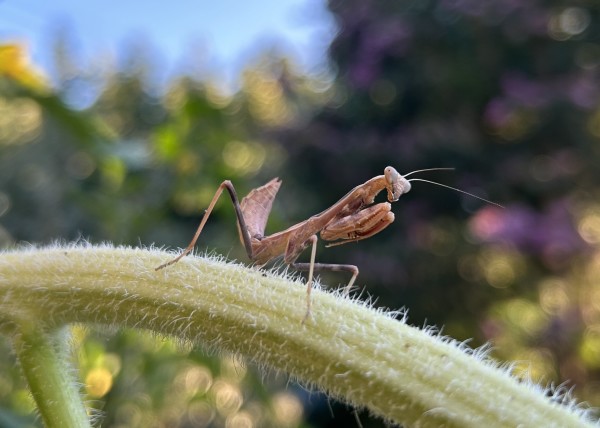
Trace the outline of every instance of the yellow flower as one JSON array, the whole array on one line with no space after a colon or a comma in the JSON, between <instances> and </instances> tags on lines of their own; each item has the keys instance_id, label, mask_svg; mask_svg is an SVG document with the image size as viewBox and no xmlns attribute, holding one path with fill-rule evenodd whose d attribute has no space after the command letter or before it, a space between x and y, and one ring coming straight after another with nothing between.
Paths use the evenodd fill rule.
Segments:
<instances>
[{"instance_id":1,"label":"yellow flower","mask_svg":"<svg viewBox=\"0 0 600 428\"><path fill-rule=\"evenodd\" d=\"M32 64L24 46L14 43L0 44L0 75L15 81L26 88L38 91L45 91L48 87L46 80L42 74Z\"/></svg>"}]
</instances>

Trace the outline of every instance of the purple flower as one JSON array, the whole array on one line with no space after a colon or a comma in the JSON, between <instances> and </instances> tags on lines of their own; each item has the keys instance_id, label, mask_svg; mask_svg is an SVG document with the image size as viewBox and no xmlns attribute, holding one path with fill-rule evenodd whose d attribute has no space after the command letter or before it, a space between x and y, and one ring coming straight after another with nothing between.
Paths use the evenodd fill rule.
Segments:
<instances>
[{"instance_id":1,"label":"purple flower","mask_svg":"<svg viewBox=\"0 0 600 428\"><path fill-rule=\"evenodd\" d=\"M519 104L526 107L533 108L539 108L547 106L552 100L552 91L545 84L529 79L522 74L512 72L505 75L502 79L501 84L505 95Z\"/></svg>"},{"instance_id":2,"label":"purple flower","mask_svg":"<svg viewBox=\"0 0 600 428\"><path fill-rule=\"evenodd\" d=\"M511 244L518 249L538 256L550 267L558 267L567 261L569 257L587 248L574 227L566 201L557 201L551 205L543 212L537 212L525 205L515 205L502 209L495 207L484 207L471 219L469 227L472 234L483 242Z\"/></svg>"},{"instance_id":3,"label":"purple flower","mask_svg":"<svg viewBox=\"0 0 600 428\"><path fill-rule=\"evenodd\" d=\"M593 108L599 104L599 89L595 79L591 76L585 75L583 76L577 76L573 78L565 85L566 89L566 94L567 99L577 106L582 108L589 109Z\"/></svg>"},{"instance_id":4,"label":"purple flower","mask_svg":"<svg viewBox=\"0 0 600 428\"><path fill-rule=\"evenodd\" d=\"M350 66L350 79L357 87L365 89L369 87L374 81L378 79L381 72L381 64L386 57L400 57L404 55L408 49L412 35L412 30L408 24L399 18L396 18L385 21L378 21L377 24L366 24L358 32L360 36L353 65Z\"/></svg>"},{"instance_id":5,"label":"purple flower","mask_svg":"<svg viewBox=\"0 0 600 428\"><path fill-rule=\"evenodd\" d=\"M487 124L495 128L500 128L506 125L512 118L514 109L507 100L500 98L493 98L487 105L484 112L484 119Z\"/></svg>"}]
</instances>

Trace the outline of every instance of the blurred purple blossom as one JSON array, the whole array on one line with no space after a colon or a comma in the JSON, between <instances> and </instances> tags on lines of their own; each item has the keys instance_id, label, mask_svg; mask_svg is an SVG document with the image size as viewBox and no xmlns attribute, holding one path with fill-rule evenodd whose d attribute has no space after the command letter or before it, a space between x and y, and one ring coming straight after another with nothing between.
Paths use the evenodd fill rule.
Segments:
<instances>
[{"instance_id":1,"label":"blurred purple blossom","mask_svg":"<svg viewBox=\"0 0 600 428\"><path fill-rule=\"evenodd\" d=\"M518 0L490 0L486 1L472 0L441 0L439 3L441 10L446 9L449 13L457 12L470 17L479 18L485 23L491 26L497 26L502 24L502 30L507 38L517 41L529 36L547 36L547 31L548 15L544 9L538 6L536 1L525 2Z\"/></svg>"},{"instance_id":2,"label":"blurred purple blossom","mask_svg":"<svg viewBox=\"0 0 600 428\"><path fill-rule=\"evenodd\" d=\"M553 92L544 83L530 79L521 73L509 72L502 77L501 82L501 86L505 95L512 100L523 106L533 108L539 108L547 106L553 100Z\"/></svg>"},{"instance_id":3,"label":"blurred purple blossom","mask_svg":"<svg viewBox=\"0 0 600 428\"><path fill-rule=\"evenodd\" d=\"M450 10L454 10L470 16L490 17L494 16L496 21L501 20L522 6L522 2L518 0L489 0L484 2L477 0L442 0L439 5Z\"/></svg>"},{"instance_id":4,"label":"blurred purple blossom","mask_svg":"<svg viewBox=\"0 0 600 428\"><path fill-rule=\"evenodd\" d=\"M578 75L571 78L569 80L565 85L565 97L572 103L581 108L590 109L596 107L600 101L600 90L598 86L598 78L594 75L586 74L588 75Z\"/></svg>"},{"instance_id":5,"label":"blurred purple blossom","mask_svg":"<svg viewBox=\"0 0 600 428\"><path fill-rule=\"evenodd\" d=\"M498 128L507 124L520 107L524 107L528 109L543 109L558 101L563 101L573 104L579 108L592 109L600 103L600 87L597 78L591 75L573 75L551 82L540 80L534 80L521 73L508 72L501 79L502 95L494 98L488 102L483 114L485 122L491 126Z\"/></svg>"},{"instance_id":6,"label":"blurred purple blossom","mask_svg":"<svg viewBox=\"0 0 600 428\"><path fill-rule=\"evenodd\" d=\"M366 89L378 78L381 73L381 66L383 59L390 56L399 57L403 56L407 52L412 35L412 30L406 22L399 18L394 18L383 22L379 21L376 25L367 25L359 31L360 37L353 65L350 66L350 78L353 84L360 88Z\"/></svg>"},{"instance_id":7,"label":"blurred purple blossom","mask_svg":"<svg viewBox=\"0 0 600 428\"><path fill-rule=\"evenodd\" d=\"M575 229L568 208L568 204L564 201L556 201L544 211L540 213L524 205L515 205L502 209L495 207L486 207L482 209L471 219L469 227L472 234L482 241L490 243L505 243L513 245L519 250L537 255L551 268L560 267L568 258L587 248L585 243Z\"/></svg>"},{"instance_id":8,"label":"blurred purple blossom","mask_svg":"<svg viewBox=\"0 0 600 428\"><path fill-rule=\"evenodd\" d=\"M513 114L514 110L513 106L506 100L502 98L493 98L487 105L484 112L484 119L487 124L495 128L499 128L505 126L510 120Z\"/></svg>"}]
</instances>

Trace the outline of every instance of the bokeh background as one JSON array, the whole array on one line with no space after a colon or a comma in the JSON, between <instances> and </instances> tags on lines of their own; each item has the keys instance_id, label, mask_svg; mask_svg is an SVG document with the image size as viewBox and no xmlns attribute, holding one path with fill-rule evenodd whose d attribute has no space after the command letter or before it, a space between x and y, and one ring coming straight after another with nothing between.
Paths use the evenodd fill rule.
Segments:
<instances>
[{"instance_id":1,"label":"bokeh background","mask_svg":"<svg viewBox=\"0 0 600 428\"><path fill-rule=\"evenodd\" d=\"M128 38L115 55L82 55L80 41L86 38L86 28L66 32L60 24L41 46L1 31L0 62L0 247L86 239L132 245L186 246L219 182L230 178L241 196L277 175L284 180L266 231L278 231L326 208L349 190L392 165L402 172L431 167L455 167L456 172L436 172L420 175L504 204L504 210L449 190L419 182L393 206L396 222L375 238L317 252L320 261L356 264L362 270L356 284L383 307L408 307L410 324L442 326L444 333L477 346L491 341L495 359L516 362L516 373L543 383L563 384L580 400L600 406L600 4L592 1L440 0L392 1L331 0L325 4L307 1L293 11L296 25L310 28L303 45L293 45L274 37L260 38L251 49L225 59L209 53L220 41L189 44L176 66L145 34ZM74 332L81 377L89 402L104 415L102 426L159 427L356 426L355 416L348 407L232 357L208 355L201 346L191 349L147 333L77 327ZM33 406L10 351L10 343L3 340L0 361L0 426L36 425ZM216 208L198 246L246 262L236 234L235 215L225 199ZM117 23L146 13L140 4L136 10L107 7ZM232 17L231 33L253 17L222 10L223 22ZM335 288L348 280L343 274L322 274L323 282ZM166 16L154 38L178 26L178 19ZM358 413L363 426L383 426L383 422ZM197 11L191 4L180 25Z\"/></svg>"}]
</instances>

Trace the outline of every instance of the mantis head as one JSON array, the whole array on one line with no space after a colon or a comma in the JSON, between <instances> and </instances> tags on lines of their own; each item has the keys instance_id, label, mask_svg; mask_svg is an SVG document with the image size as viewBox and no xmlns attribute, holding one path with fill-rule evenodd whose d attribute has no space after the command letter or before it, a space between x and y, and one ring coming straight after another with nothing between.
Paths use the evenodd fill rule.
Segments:
<instances>
[{"instance_id":1,"label":"mantis head","mask_svg":"<svg viewBox=\"0 0 600 428\"><path fill-rule=\"evenodd\" d=\"M409 181L399 173L398 173L396 169L390 166L387 166L384 171L384 175L386 182L386 187L388 194L388 198L389 202L394 202L398 200L401 195L410 191L411 185Z\"/></svg>"},{"instance_id":2,"label":"mantis head","mask_svg":"<svg viewBox=\"0 0 600 428\"><path fill-rule=\"evenodd\" d=\"M430 168L412 171L402 176L397 170L390 166L387 166L384 171L384 175L386 182L386 186L388 193L388 200L391 202L396 202L401 195L410 191L411 187L410 181L418 181L436 185L462 193L496 206L503 208L503 206L499 204L463 190L429 180L418 178L406 179L409 175L422 172L431 171L448 170L452 170L455 168Z\"/></svg>"}]
</instances>

